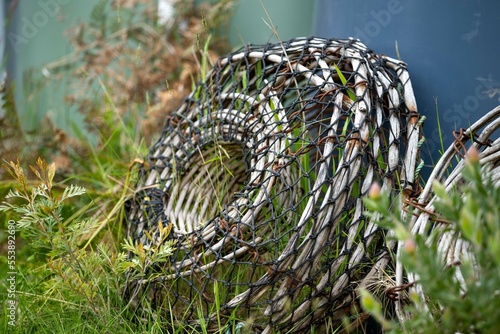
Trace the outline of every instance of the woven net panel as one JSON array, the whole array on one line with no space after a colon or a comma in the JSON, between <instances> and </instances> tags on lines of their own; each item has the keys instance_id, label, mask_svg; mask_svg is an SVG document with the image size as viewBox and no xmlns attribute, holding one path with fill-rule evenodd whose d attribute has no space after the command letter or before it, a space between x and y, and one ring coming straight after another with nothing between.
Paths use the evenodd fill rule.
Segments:
<instances>
[{"instance_id":1,"label":"woven net panel","mask_svg":"<svg viewBox=\"0 0 500 334\"><path fill-rule=\"evenodd\" d=\"M455 277L458 282L464 282L464 277L457 263L461 263L465 260L475 261L469 241L464 240L454 224L437 219L434 210L434 203L437 199L432 190L433 181L440 181L448 192L460 185L467 184L462 175L465 164L466 153L472 145L480 151L479 158L482 172L490 178L496 186L500 186L500 105L489 112L467 129L462 129L454 132L455 140L443 154L426 182L426 186L419 197L417 203L411 202L408 203L416 209L411 221L413 234L420 234L429 240L437 233L437 242L438 250L444 261L443 265L449 267L455 267ZM420 296L422 300L427 300L422 286L418 284L418 278L414 273L406 272L399 260L396 266L396 285L401 286L404 282L406 273L408 282L416 282L414 289ZM406 317L401 300L396 300L396 306L398 317L403 321Z\"/></svg>"},{"instance_id":2,"label":"woven net panel","mask_svg":"<svg viewBox=\"0 0 500 334\"><path fill-rule=\"evenodd\" d=\"M159 227L172 226L168 240L175 240L173 252L163 263L150 266L140 279L130 279L127 289L127 296L158 310L163 310L194 326L203 318L209 329L218 330L227 318L250 322L253 329L263 333L284 330L300 332L313 325L324 322L325 317L335 322L350 314L352 303L356 300L355 288L371 278L388 264L383 231L365 217L362 199L374 181L379 182L386 191L410 193L414 191L416 163L419 158L420 122L406 65L400 61L375 54L358 41L309 38L262 46L248 46L218 61L203 83L199 84L175 113L168 117L161 137L153 147L140 173L140 180L129 211L129 236L147 248L164 240Z\"/></svg>"}]
</instances>

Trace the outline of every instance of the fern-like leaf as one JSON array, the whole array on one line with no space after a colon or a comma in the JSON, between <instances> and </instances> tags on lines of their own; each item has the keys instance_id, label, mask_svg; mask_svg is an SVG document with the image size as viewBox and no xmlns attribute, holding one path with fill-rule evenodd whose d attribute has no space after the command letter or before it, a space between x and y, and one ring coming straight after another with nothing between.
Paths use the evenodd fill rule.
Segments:
<instances>
[{"instance_id":1,"label":"fern-like leaf","mask_svg":"<svg viewBox=\"0 0 500 334\"><path fill-rule=\"evenodd\" d=\"M43 198L49 199L49 197L46 191L44 190L47 188L44 184L43 186L40 186L33 189L33 194L35 197L40 196L45 197Z\"/></svg>"},{"instance_id":2,"label":"fern-like leaf","mask_svg":"<svg viewBox=\"0 0 500 334\"><path fill-rule=\"evenodd\" d=\"M83 187L72 185L71 185L65 189L62 196L61 201L61 202L69 198L81 195L86 193L86 189Z\"/></svg>"},{"instance_id":3,"label":"fern-like leaf","mask_svg":"<svg viewBox=\"0 0 500 334\"><path fill-rule=\"evenodd\" d=\"M12 210L15 207L9 203L6 202L2 202L0 205L0 212L3 212Z\"/></svg>"},{"instance_id":4,"label":"fern-like leaf","mask_svg":"<svg viewBox=\"0 0 500 334\"><path fill-rule=\"evenodd\" d=\"M17 190L12 190L11 188L5 198L7 199L12 198L20 198L24 199L29 200L26 196L22 194Z\"/></svg>"}]
</instances>

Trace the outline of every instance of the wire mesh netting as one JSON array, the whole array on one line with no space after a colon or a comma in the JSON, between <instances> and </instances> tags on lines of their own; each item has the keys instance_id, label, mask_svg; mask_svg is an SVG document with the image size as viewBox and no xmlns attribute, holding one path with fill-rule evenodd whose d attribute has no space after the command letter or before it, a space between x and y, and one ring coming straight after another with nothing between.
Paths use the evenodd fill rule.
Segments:
<instances>
[{"instance_id":1,"label":"wire mesh netting","mask_svg":"<svg viewBox=\"0 0 500 334\"><path fill-rule=\"evenodd\" d=\"M376 278L389 262L384 232L365 216L362 199L374 182L379 182L385 190L408 196L417 190L416 173L419 160L420 122L408 72L403 62L373 53L357 40L306 38L261 46L249 46L220 59L206 77L166 121L163 132L140 169L140 179L129 209L129 241L142 251L130 255L141 267L130 271L126 295L137 305L168 313L172 318L195 326L202 323L213 331L240 320L257 332L299 331L312 327L336 326L345 316L350 316L356 301L356 288Z\"/></svg>"},{"instance_id":2,"label":"wire mesh netting","mask_svg":"<svg viewBox=\"0 0 500 334\"><path fill-rule=\"evenodd\" d=\"M437 237L437 245L438 253L442 258L444 266L448 268L453 267L456 281L460 284L463 294L467 291L462 267L458 264L470 261L475 262L475 255L472 250L471 244L463 237L458 226L458 222L443 221L439 214L435 212L434 205L437 199L432 188L435 181L441 182L448 193L457 189L457 186L467 184L462 173L466 163L465 159L468 149L473 146L478 149L481 166L481 170L485 177L491 178L493 184L500 187L500 105L486 114L467 129L461 129L454 132L455 140L443 154L425 183L425 187L416 201L409 201L409 205L415 209L412 216L411 225L413 234L423 236L430 245L433 238ZM401 262L397 260L396 269L396 286L402 286L405 281L409 282L413 285L412 290L420 296L420 300L429 300L415 273L405 271ZM403 321L408 318L408 312L405 312L403 298L395 298L395 307L399 320ZM397 253L401 252L402 245L400 243ZM479 278L481 273L477 272L475 273ZM477 265L472 267L477 271Z\"/></svg>"}]
</instances>

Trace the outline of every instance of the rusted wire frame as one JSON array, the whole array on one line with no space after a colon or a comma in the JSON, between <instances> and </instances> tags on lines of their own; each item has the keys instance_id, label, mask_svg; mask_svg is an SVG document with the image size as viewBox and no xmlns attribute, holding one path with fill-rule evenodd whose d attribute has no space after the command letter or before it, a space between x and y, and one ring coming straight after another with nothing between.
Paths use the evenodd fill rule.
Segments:
<instances>
[{"instance_id":1,"label":"rusted wire frame","mask_svg":"<svg viewBox=\"0 0 500 334\"><path fill-rule=\"evenodd\" d=\"M309 325L304 318L319 319L335 298L343 296L351 283L346 272L337 277L327 296L323 293L343 263L353 268L362 260L378 228L374 221L367 221L362 243L357 243L360 220L363 213L361 196L355 200L351 224L338 256L321 275L311 296L292 311L285 306L301 292L300 287L290 292L289 287L299 282L305 282L322 257L321 249L327 241L337 238L334 227L341 222L341 212L350 196L350 186L360 172L363 162L361 152L369 152L376 161L382 148L389 143L382 188L388 191L395 189L411 189L414 185L420 135L419 118L409 76L404 63L385 56L379 58L369 52L360 41L309 39L288 43L286 50L279 46L261 51L241 52L219 61L217 67L223 68L241 60L280 64L287 64L287 70L304 76L309 84L324 92L336 92L327 135L319 155L323 157L332 157L339 125L345 123L345 110L351 110L352 133L345 141L345 146L337 166L346 166L336 170L324 195L318 189L325 185L331 165L330 158L316 162L317 174L311 188L314 193L308 200L293 234L275 261L276 265L248 288L225 304L225 309L234 309L243 303L253 305L273 287L276 273L292 271L294 276L284 275L278 289L274 288L269 304L263 314L271 320L264 329L264 333L272 332L277 325L294 325L294 330L299 331ZM294 127L279 100L277 90L293 85L295 75L276 86L268 82L254 97L249 94L223 92L216 96L223 106L227 100L248 103L253 113L250 117L237 110L228 108L207 113L212 101L191 108L187 103L183 104L176 114L180 120L191 124L179 132L167 132L157 150L150 155L158 158L143 184L144 188L159 186L163 192L170 194L163 209L174 225L176 235L195 235L196 242L215 239L221 226L237 224L237 236L245 233L265 203L265 199L271 191L286 194L278 199L283 207L298 202L301 194L292 186L299 175L291 167L291 157L280 153L287 151ZM237 198L224 209L225 222L217 218L204 222L199 221L212 198L202 198L188 187L192 177L203 186L205 181L193 171L179 183L171 176L176 174L176 161L192 163L200 160L190 160L190 152L194 151L197 143L187 143L185 138L199 138L195 131L213 123L221 123L218 127L209 127L214 138L233 138L234 142L244 143L245 147L254 151L250 165L254 167L248 176L247 184L259 185L248 196ZM213 254L217 256L213 262L196 267L196 257L189 257L172 265L177 271L157 279L165 281L206 271L224 260L229 261L252 249L252 245L262 242L271 230L263 227L249 244L239 240L240 248L225 250L228 239L224 237L204 248L205 255ZM332 67L324 59L325 54L339 62L348 59L355 73L353 88L358 101L350 101L334 81ZM379 133L371 133L367 114L374 110L376 115L375 126L382 128L385 116L389 114L390 138L381 138ZM358 284L365 284L387 265L389 257L381 253L370 271ZM304 64L293 62L287 56L298 52L308 54L308 62L313 62L324 71L313 72ZM360 194L366 194L377 173L371 163L367 168L361 185ZM139 222L134 233L141 236L141 229L148 228L148 217L141 215L142 210L136 210L130 218ZM386 68L393 71L399 79L401 86L397 86L380 64L382 58ZM320 212L315 225L308 229L305 224L310 221L313 209ZM402 133L406 133L404 153L399 141ZM400 115L395 112L404 105L409 115ZM394 184L393 174L401 167L398 173L400 184ZM406 129L400 129L401 118L407 118ZM267 167L276 163L279 175ZM345 297L345 303L351 303L353 295ZM201 207L201 214L189 211ZM195 245L184 242L187 250ZM253 131L252 137L247 134L249 128ZM214 313L207 318L216 318ZM170 158L166 163L160 160Z\"/></svg>"}]
</instances>

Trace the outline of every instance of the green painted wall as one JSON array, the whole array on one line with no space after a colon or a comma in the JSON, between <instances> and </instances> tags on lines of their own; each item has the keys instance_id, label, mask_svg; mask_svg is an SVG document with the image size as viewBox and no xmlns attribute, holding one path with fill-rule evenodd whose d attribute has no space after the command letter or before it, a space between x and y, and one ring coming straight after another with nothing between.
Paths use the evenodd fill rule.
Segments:
<instances>
[{"instance_id":1,"label":"green painted wall","mask_svg":"<svg viewBox=\"0 0 500 334\"><path fill-rule=\"evenodd\" d=\"M314 7L315 0L235 0L235 11L229 27L228 35L230 43L235 49L247 44L264 44L268 42L277 42L278 38L273 32L271 27L276 28L280 40L286 40L295 37L303 37L310 36L312 32ZM195 4L208 3L217 3L219 0L196 0Z\"/></svg>"},{"instance_id":2,"label":"green painted wall","mask_svg":"<svg viewBox=\"0 0 500 334\"><path fill-rule=\"evenodd\" d=\"M65 36L66 30L79 22L87 21L92 8L98 0L31 0L29 1L19 1L11 21L7 38L7 48L12 78L16 87L16 99L20 118L25 131L37 131L43 118L49 115L57 126L69 131L73 122L79 123L81 117L73 110L69 110L62 101L65 91L70 88L65 86L43 85L36 78L41 78L43 65L53 61L71 52L71 48Z\"/></svg>"},{"instance_id":3,"label":"green painted wall","mask_svg":"<svg viewBox=\"0 0 500 334\"><path fill-rule=\"evenodd\" d=\"M296 37L310 36L312 32L312 22L314 1L310 0L239 0L235 14L230 26L229 37L230 41L233 46L239 46L250 43L255 44L264 44L268 42L275 42L279 39L273 34L272 30L268 25L275 27L281 40L285 40Z\"/></svg>"}]
</instances>

